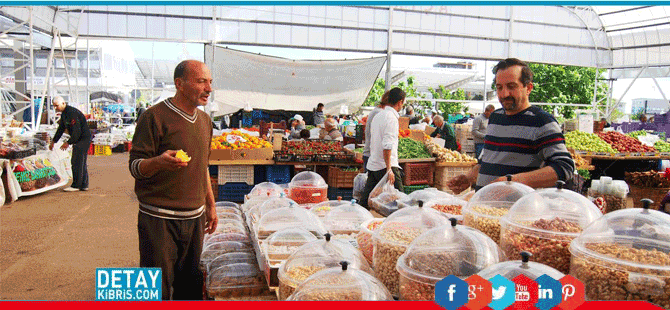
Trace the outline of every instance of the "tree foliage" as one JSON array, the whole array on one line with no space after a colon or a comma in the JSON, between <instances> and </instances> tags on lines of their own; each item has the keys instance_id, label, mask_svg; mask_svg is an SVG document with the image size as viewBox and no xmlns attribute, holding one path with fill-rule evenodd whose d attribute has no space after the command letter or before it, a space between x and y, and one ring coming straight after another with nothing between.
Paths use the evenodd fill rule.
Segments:
<instances>
[{"instance_id":1,"label":"tree foliage","mask_svg":"<svg viewBox=\"0 0 670 310\"><path fill-rule=\"evenodd\" d=\"M429 89L434 99L457 100L466 100L466 95L464 89L458 89L454 91L447 90L444 86L440 86L437 90L430 88ZM443 115L447 115L456 113L460 113L462 111L467 112L467 105L464 109L464 104L459 102L437 102L438 109Z\"/></svg>"}]
</instances>

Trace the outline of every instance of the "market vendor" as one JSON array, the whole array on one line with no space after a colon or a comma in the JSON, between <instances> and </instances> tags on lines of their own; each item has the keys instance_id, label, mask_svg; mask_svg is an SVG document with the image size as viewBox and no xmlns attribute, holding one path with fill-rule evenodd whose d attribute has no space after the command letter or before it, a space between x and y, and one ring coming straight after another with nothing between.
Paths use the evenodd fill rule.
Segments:
<instances>
[{"instance_id":1,"label":"market vendor","mask_svg":"<svg viewBox=\"0 0 670 310\"><path fill-rule=\"evenodd\" d=\"M484 146L484 136L485 138L489 118L491 114L495 109L495 108L491 103L485 107L484 113L480 114L474 119L473 124L471 128L471 133L473 137L475 149L475 158L479 158L479 157Z\"/></svg>"},{"instance_id":2,"label":"market vendor","mask_svg":"<svg viewBox=\"0 0 670 310\"><path fill-rule=\"evenodd\" d=\"M439 115L435 115L432 122L436 125L436 130L429 136L434 137L440 138L445 140L443 147L452 150L456 151L458 149L458 145L457 145L455 132L449 124L445 122L443 117Z\"/></svg>"},{"instance_id":3,"label":"market vendor","mask_svg":"<svg viewBox=\"0 0 670 310\"><path fill-rule=\"evenodd\" d=\"M341 132L339 131L338 127L338 123L335 119L331 118L327 118L324 123L325 128L320 131L319 137L320 139L329 140L343 141L343 136Z\"/></svg>"},{"instance_id":4,"label":"market vendor","mask_svg":"<svg viewBox=\"0 0 670 310\"><path fill-rule=\"evenodd\" d=\"M305 123L303 118L300 114L296 114L290 121L289 123L291 124L291 129L289 138L292 139L300 139L300 132L304 129L306 129Z\"/></svg>"},{"instance_id":5,"label":"market vendor","mask_svg":"<svg viewBox=\"0 0 670 310\"><path fill-rule=\"evenodd\" d=\"M371 126L370 137L370 157L366 165L368 176L363 193L362 191L360 205L367 207L370 194L379 181L390 171L394 172L389 174L389 183L395 184L393 186L402 192L403 186L402 182L403 174L398 161L399 121L399 112L403 106L406 94L402 89L395 87L383 95L381 105L383 109L365 126Z\"/></svg>"},{"instance_id":6,"label":"market vendor","mask_svg":"<svg viewBox=\"0 0 670 310\"><path fill-rule=\"evenodd\" d=\"M314 126L318 127L322 127L325 121L325 117L323 112L324 108L324 104L323 103L319 103L316 108L313 114L313 118Z\"/></svg>"},{"instance_id":7,"label":"market vendor","mask_svg":"<svg viewBox=\"0 0 670 310\"><path fill-rule=\"evenodd\" d=\"M475 190L493 182L505 180L505 175L511 174L513 180L535 188L553 187L557 180L568 181L574 173L575 165L565 145L565 140L560 127L555 118L540 108L530 105L528 98L533 88L532 78L533 74L527 64L515 58L508 58L498 63L493 69L498 98L503 108L494 111L490 117L480 162L467 173L453 178L448 183L449 188L457 194L474 184Z\"/></svg>"},{"instance_id":8,"label":"market vendor","mask_svg":"<svg viewBox=\"0 0 670 310\"><path fill-rule=\"evenodd\" d=\"M71 161L73 181L71 185L63 190L67 192L84 191L88 190L89 186L89 181L87 167L87 157L91 142L92 136L86 119L83 113L77 109L67 104L61 96L58 96L53 99L52 104L55 110L61 114L58 124L58 128L48 149L53 150L54 143L59 141L67 128L70 138L62 144L61 149L65 150L69 145L73 145Z\"/></svg>"}]
</instances>

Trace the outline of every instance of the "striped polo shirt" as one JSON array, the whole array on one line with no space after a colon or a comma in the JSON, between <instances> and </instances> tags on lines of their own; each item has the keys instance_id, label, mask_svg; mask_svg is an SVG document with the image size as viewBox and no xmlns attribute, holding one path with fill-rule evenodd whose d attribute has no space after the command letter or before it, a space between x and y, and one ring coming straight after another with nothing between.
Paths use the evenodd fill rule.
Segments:
<instances>
[{"instance_id":1,"label":"striped polo shirt","mask_svg":"<svg viewBox=\"0 0 670 310\"><path fill-rule=\"evenodd\" d=\"M535 106L532 106L514 115L506 115L504 109L498 109L491 114L484 142L484 147L480 159L481 165L475 188L476 190L490 183L501 176L532 171L547 166L552 167L556 172L559 180L567 181L573 176L575 167L574 162L565 145L565 140L559 125L553 116Z\"/></svg>"}]
</instances>

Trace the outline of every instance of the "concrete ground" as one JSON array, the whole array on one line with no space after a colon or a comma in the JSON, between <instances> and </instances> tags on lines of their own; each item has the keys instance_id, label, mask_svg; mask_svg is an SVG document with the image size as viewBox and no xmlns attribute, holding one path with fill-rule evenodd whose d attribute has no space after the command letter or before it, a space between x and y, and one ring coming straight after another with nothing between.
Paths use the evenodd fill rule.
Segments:
<instances>
[{"instance_id":1,"label":"concrete ground","mask_svg":"<svg viewBox=\"0 0 670 310\"><path fill-rule=\"evenodd\" d=\"M134 181L127 169L128 153L115 153L111 156L88 156L89 166L90 190L85 192L63 192L58 189L31 197L24 197L0 208L0 299L21 300L95 300L95 268L100 267L137 267L139 260L137 233L137 200L133 191Z\"/></svg>"}]
</instances>

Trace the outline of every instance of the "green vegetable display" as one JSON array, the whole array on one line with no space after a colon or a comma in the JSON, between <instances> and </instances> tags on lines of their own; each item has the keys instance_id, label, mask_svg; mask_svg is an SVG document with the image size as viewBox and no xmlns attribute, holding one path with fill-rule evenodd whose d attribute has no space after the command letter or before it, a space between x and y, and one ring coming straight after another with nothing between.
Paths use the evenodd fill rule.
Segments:
<instances>
[{"instance_id":1,"label":"green vegetable display","mask_svg":"<svg viewBox=\"0 0 670 310\"><path fill-rule=\"evenodd\" d=\"M599 152L613 153L617 153L617 151L613 149L611 145L607 144L606 142L596 135L580 131L573 131L565 134L566 143L566 147L576 150Z\"/></svg>"},{"instance_id":2,"label":"green vegetable display","mask_svg":"<svg viewBox=\"0 0 670 310\"><path fill-rule=\"evenodd\" d=\"M586 180L592 179L589 171L584 169L579 169L578 168L577 173L581 176Z\"/></svg>"},{"instance_id":3,"label":"green vegetable display","mask_svg":"<svg viewBox=\"0 0 670 310\"><path fill-rule=\"evenodd\" d=\"M638 130L640 131L635 131L627 133L626 135L637 139L640 135L641 136L647 135L647 131L643 130Z\"/></svg>"},{"instance_id":4,"label":"green vegetable display","mask_svg":"<svg viewBox=\"0 0 670 310\"><path fill-rule=\"evenodd\" d=\"M353 152L359 153L363 153L364 149L365 148L357 148L353 150L355 151Z\"/></svg>"},{"instance_id":5,"label":"green vegetable display","mask_svg":"<svg viewBox=\"0 0 670 310\"><path fill-rule=\"evenodd\" d=\"M399 159L410 159L431 158L432 156L428 151L423 143L410 138L400 138L398 145L398 155Z\"/></svg>"},{"instance_id":6,"label":"green vegetable display","mask_svg":"<svg viewBox=\"0 0 670 310\"><path fill-rule=\"evenodd\" d=\"M654 144L654 146L658 151L663 152L670 152L670 143L660 140Z\"/></svg>"}]
</instances>

